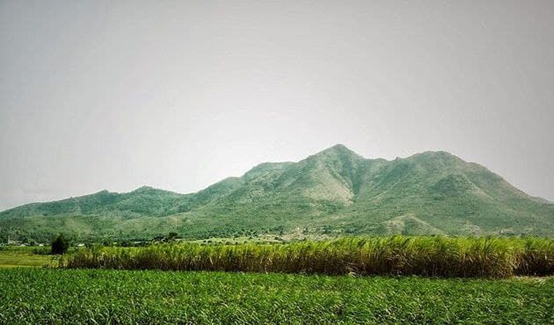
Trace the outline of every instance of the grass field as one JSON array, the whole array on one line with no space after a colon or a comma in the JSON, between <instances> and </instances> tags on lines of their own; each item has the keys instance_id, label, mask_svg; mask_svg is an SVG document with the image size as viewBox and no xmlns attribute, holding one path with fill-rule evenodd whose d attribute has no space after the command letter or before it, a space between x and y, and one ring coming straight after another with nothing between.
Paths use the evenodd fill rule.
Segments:
<instances>
[{"instance_id":1,"label":"grass field","mask_svg":"<svg viewBox=\"0 0 554 325\"><path fill-rule=\"evenodd\" d=\"M97 270L73 270L30 268L0 269L0 324L7 324L199 324L249 324L302 323L325 324L352 323L381 324L450 324L454 323L475 324L554 324L554 278L535 278L503 280L463 279L437 279L413 277L366 277L244 273Z\"/></svg>"},{"instance_id":2,"label":"grass field","mask_svg":"<svg viewBox=\"0 0 554 325\"><path fill-rule=\"evenodd\" d=\"M354 273L360 275L417 275L437 277L476 277L505 278L517 275L554 275L554 240L530 238L526 239L514 238L460 238L438 237L397 237L344 238L330 241L309 241L284 244L270 244L246 243L235 245L205 245L190 243L157 245L136 248L102 247L80 250L64 259L62 265L71 268L138 269L233 271L322 274L335 275Z\"/></svg>"},{"instance_id":3,"label":"grass field","mask_svg":"<svg viewBox=\"0 0 554 325\"><path fill-rule=\"evenodd\" d=\"M35 254L35 248L31 247L0 247L0 268L23 267L34 267L53 266L57 266L59 257L55 256L48 255L42 254Z\"/></svg>"}]
</instances>

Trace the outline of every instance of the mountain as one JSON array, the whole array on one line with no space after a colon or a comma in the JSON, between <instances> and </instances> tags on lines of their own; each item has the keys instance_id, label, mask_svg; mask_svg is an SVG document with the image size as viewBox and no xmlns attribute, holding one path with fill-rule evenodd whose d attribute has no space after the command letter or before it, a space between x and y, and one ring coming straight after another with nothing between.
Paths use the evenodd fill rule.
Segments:
<instances>
[{"instance_id":1,"label":"mountain","mask_svg":"<svg viewBox=\"0 0 554 325\"><path fill-rule=\"evenodd\" d=\"M435 234L462 235L523 235L554 236L554 205L538 198L532 197L512 186L502 178L480 165L467 162L446 152L426 152L390 161L382 159L367 159L353 152L343 145L336 145L298 162L264 163L253 168L241 177L229 177L197 193L182 194L146 187L127 193L115 193L104 191L85 196L47 203L33 203L5 211L0 213L0 238L45 240L57 233L62 232L82 239L115 238L143 239L174 232L186 238L226 237L265 234L280 236L322 235L334 236L360 234L380 235L391 234L426 235Z\"/></svg>"}]
</instances>

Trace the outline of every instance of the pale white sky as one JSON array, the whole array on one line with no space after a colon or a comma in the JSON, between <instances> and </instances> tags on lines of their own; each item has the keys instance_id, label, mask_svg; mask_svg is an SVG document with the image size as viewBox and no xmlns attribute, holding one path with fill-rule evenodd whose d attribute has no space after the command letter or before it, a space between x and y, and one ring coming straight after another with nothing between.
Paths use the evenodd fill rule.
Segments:
<instances>
[{"instance_id":1,"label":"pale white sky","mask_svg":"<svg viewBox=\"0 0 554 325\"><path fill-rule=\"evenodd\" d=\"M196 191L228 176L239 176L256 164L267 161L295 161L340 142L365 157L394 159L427 150L446 150L467 160L481 163L529 194L554 200L554 18L554 1L116 1L13 1L0 1L0 210L29 202L66 198L103 190L126 191L145 185L186 193Z\"/></svg>"}]
</instances>

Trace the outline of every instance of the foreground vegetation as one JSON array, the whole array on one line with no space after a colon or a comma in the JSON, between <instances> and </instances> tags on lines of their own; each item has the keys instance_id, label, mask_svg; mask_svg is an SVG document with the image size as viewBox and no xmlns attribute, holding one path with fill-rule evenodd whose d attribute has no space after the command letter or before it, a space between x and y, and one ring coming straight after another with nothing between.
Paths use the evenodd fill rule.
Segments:
<instances>
[{"instance_id":1,"label":"foreground vegetation","mask_svg":"<svg viewBox=\"0 0 554 325\"><path fill-rule=\"evenodd\" d=\"M481 277L504 278L516 275L554 275L554 240L545 239L491 238L406 237L397 236L376 238L345 238L336 240L312 242L308 241L284 244L259 244L249 243L234 245L204 245L191 243L155 245L147 247L124 248L120 247L100 247L79 250L65 258L61 265L68 268L139 269L233 271L293 273L316 273L334 275L348 274L371 275L417 275L437 277Z\"/></svg>"},{"instance_id":2,"label":"foreground vegetation","mask_svg":"<svg viewBox=\"0 0 554 325\"><path fill-rule=\"evenodd\" d=\"M111 270L74 270L23 268L0 270L0 324L38 324L53 323L76 324L163 324L206 324L305 323L324 324L355 323L378 324L445 324L460 323L483 324L554 324L554 278L497 280L471 279L435 279L412 277L368 277L206 272L123 271Z\"/></svg>"}]
</instances>

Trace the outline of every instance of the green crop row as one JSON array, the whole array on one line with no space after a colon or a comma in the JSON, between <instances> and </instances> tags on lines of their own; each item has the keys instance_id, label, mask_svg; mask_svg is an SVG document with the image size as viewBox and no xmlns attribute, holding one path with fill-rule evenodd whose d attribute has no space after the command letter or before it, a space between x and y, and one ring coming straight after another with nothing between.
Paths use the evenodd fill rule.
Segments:
<instances>
[{"instance_id":1,"label":"green crop row","mask_svg":"<svg viewBox=\"0 0 554 325\"><path fill-rule=\"evenodd\" d=\"M554 279L546 278L498 280L478 279L435 279L416 277L368 277L214 272L187 272L36 269L0 269L0 324L554 324Z\"/></svg>"},{"instance_id":2,"label":"green crop row","mask_svg":"<svg viewBox=\"0 0 554 325\"><path fill-rule=\"evenodd\" d=\"M334 275L354 273L361 275L416 275L438 277L481 277L504 278L516 275L554 275L554 240L531 238L460 238L438 237L396 237L346 238L329 241L310 241L282 244L260 244L250 243L235 245L205 245L189 243L165 244L137 248L101 247L81 250L62 259L61 266L68 268L139 269L231 271L324 274Z\"/></svg>"}]
</instances>

